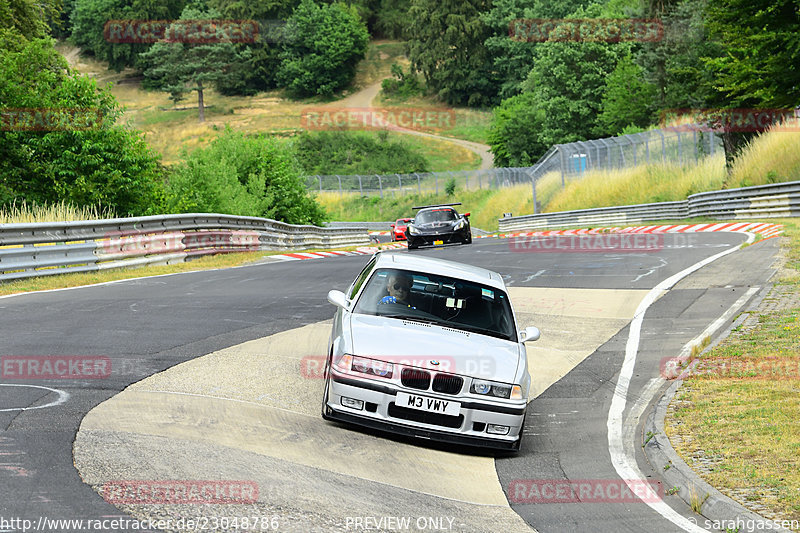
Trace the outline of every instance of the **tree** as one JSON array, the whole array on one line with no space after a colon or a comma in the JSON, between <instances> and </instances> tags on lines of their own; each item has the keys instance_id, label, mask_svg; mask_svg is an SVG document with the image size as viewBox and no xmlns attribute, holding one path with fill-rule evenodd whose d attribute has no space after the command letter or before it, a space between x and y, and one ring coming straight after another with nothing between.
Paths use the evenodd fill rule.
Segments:
<instances>
[{"instance_id":1,"label":"tree","mask_svg":"<svg viewBox=\"0 0 800 533\"><path fill-rule=\"evenodd\" d=\"M717 57L722 53L719 44L709 39L704 23L707 0L681 0L670 2L664 5L653 5L651 16L663 22L663 39L640 44L634 55L636 64L641 65L644 80L656 87L655 102L657 109L668 110L711 107L719 104L719 98L713 86L714 74L705 66L703 57Z\"/></svg>"},{"instance_id":2,"label":"tree","mask_svg":"<svg viewBox=\"0 0 800 533\"><path fill-rule=\"evenodd\" d=\"M300 0L249 0L233 2L226 0L207 0L208 6L220 12L224 19L243 20L253 20L258 22L259 30L254 42L235 44L236 51L240 53L247 49L251 52L249 58L233 67L227 76L216 83L217 89L224 95L247 95L279 87L275 76L281 64L281 54L282 28Z\"/></svg>"},{"instance_id":3,"label":"tree","mask_svg":"<svg viewBox=\"0 0 800 533\"><path fill-rule=\"evenodd\" d=\"M510 30L513 20L537 18L533 9L533 2L529 0L496 0L489 11L481 15L483 21L492 34L485 39L485 46L492 59L493 66L498 75L499 89L499 97L504 99L519 94L522 90L522 84L527 74L533 67L536 49L536 44L510 35Z\"/></svg>"},{"instance_id":4,"label":"tree","mask_svg":"<svg viewBox=\"0 0 800 533\"><path fill-rule=\"evenodd\" d=\"M619 55L627 52L625 45L596 42L547 42L541 44L542 50L524 85L525 89L533 93L543 114L543 122L539 140L546 145L571 142L594 138L607 78L615 68Z\"/></svg>"},{"instance_id":5,"label":"tree","mask_svg":"<svg viewBox=\"0 0 800 533\"><path fill-rule=\"evenodd\" d=\"M17 32L20 36L26 39L42 38L47 35L49 27L47 21L57 19L61 6L60 0L0 0L0 28Z\"/></svg>"},{"instance_id":6,"label":"tree","mask_svg":"<svg viewBox=\"0 0 800 533\"><path fill-rule=\"evenodd\" d=\"M709 0L706 21L707 28L712 38L719 42L725 52L717 56L705 58L705 62L715 77L715 86L726 107L737 108L786 108L793 109L800 104L800 4L795 0ZM740 132L725 130L722 135L729 170L735 158L741 150L759 131Z\"/></svg>"},{"instance_id":7,"label":"tree","mask_svg":"<svg viewBox=\"0 0 800 533\"><path fill-rule=\"evenodd\" d=\"M597 128L596 133L601 136L608 136L620 134L625 127L631 125L641 128L645 128L653 122L656 103L657 87L643 79L643 70L633 62L631 55L621 59L607 79L607 85L603 94L601 106L602 111L597 118Z\"/></svg>"},{"instance_id":8,"label":"tree","mask_svg":"<svg viewBox=\"0 0 800 533\"><path fill-rule=\"evenodd\" d=\"M442 100L452 105L484 106L497 102L497 77L493 70L492 60L484 43L491 34L489 29L483 21L481 15L489 10L492 4L491 0L413 0L408 16L408 53L413 68L424 76L427 86Z\"/></svg>"},{"instance_id":9,"label":"tree","mask_svg":"<svg viewBox=\"0 0 800 533\"><path fill-rule=\"evenodd\" d=\"M525 35L511 35L512 29L517 27L517 22L532 19L553 19L564 18L579 8L589 4L591 0L494 0L490 10L481 15L482 20L490 31L490 36L485 39L485 46L491 57L493 67L498 77L500 98L506 98L520 93L526 76L534 64L539 43L529 42ZM525 27L521 23L519 27Z\"/></svg>"},{"instance_id":10,"label":"tree","mask_svg":"<svg viewBox=\"0 0 800 533\"><path fill-rule=\"evenodd\" d=\"M168 197L167 202L170 212L205 212L264 217L295 224L320 224L324 219L324 212L306 190L300 172L288 147L282 146L272 139L265 137L249 137L228 128L207 147L196 150L182 163L176 166L168 181Z\"/></svg>"},{"instance_id":11,"label":"tree","mask_svg":"<svg viewBox=\"0 0 800 533\"><path fill-rule=\"evenodd\" d=\"M160 213L162 197L162 168L157 157L147 146L139 133L116 123L122 111L108 89L99 89L92 78L78 75L69 69L65 59L55 50L51 39L36 39L28 41L14 31L0 30L0 97L0 111L5 123L0 133L0 205L22 200L32 203L50 203L64 201L79 206L104 205L121 214L142 215Z\"/></svg>"},{"instance_id":12,"label":"tree","mask_svg":"<svg viewBox=\"0 0 800 533\"><path fill-rule=\"evenodd\" d=\"M212 42L200 44L162 40L158 42L148 51L140 54L140 63L144 68L144 76L149 80L147 85L169 93L174 101L180 100L183 94L193 90L198 94L198 112L199 122L204 122L204 90L225 78L236 65L245 61L249 56L249 50L237 51L232 42ZM208 20L222 18L216 10L201 11L193 7L187 7L183 12L178 23L182 20Z\"/></svg>"},{"instance_id":13,"label":"tree","mask_svg":"<svg viewBox=\"0 0 800 533\"><path fill-rule=\"evenodd\" d=\"M709 58L705 61L717 76L716 88L724 95L728 103L734 106L795 107L800 103L800 5L797 0L709 0L707 15L707 27L713 39L717 39L723 45L725 54Z\"/></svg>"},{"instance_id":14,"label":"tree","mask_svg":"<svg viewBox=\"0 0 800 533\"><path fill-rule=\"evenodd\" d=\"M528 92L506 99L498 107L493 110L493 118L488 137L496 166L505 167L514 167L531 166L545 153L549 146L543 143L539 139L544 122L544 115L533 93Z\"/></svg>"},{"instance_id":15,"label":"tree","mask_svg":"<svg viewBox=\"0 0 800 533\"><path fill-rule=\"evenodd\" d=\"M126 67L135 67L139 55L153 45L148 42L136 42L136 35L126 33L121 42L114 42L105 31L107 22L116 20L125 21L125 29L134 29L139 21L156 21L173 20L178 17L186 4L186 0L75 0L70 17L72 31L71 38L74 43L100 60L108 62L109 68L119 72Z\"/></svg>"},{"instance_id":16,"label":"tree","mask_svg":"<svg viewBox=\"0 0 800 533\"><path fill-rule=\"evenodd\" d=\"M369 40L369 35L354 6L348 7L343 4L318 5L312 0L303 0L290 17L283 32L284 39L281 65L277 73L278 82L292 95L298 97L317 95L328 96L352 82L358 61L365 56Z\"/></svg>"}]
</instances>

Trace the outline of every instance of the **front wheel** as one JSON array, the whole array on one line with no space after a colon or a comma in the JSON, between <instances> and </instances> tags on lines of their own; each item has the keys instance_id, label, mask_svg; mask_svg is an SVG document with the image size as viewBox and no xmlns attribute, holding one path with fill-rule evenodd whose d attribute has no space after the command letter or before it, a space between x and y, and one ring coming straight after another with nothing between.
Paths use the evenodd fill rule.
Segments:
<instances>
[{"instance_id":1,"label":"front wheel","mask_svg":"<svg viewBox=\"0 0 800 533\"><path fill-rule=\"evenodd\" d=\"M462 243L467 244L471 244L472 242L472 235L473 234L469 233Z\"/></svg>"},{"instance_id":2,"label":"front wheel","mask_svg":"<svg viewBox=\"0 0 800 533\"><path fill-rule=\"evenodd\" d=\"M328 420L332 420L331 415L330 417L331 411L327 404L329 396L330 382L330 364L331 359L330 355L326 363L324 373L323 375L325 380L324 390L321 409L321 415L323 419Z\"/></svg>"},{"instance_id":3,"label":"front wheel","mask_svg":"<svg viewBox=\"0 0 800 533\"><path fill-rule=\"evenodd\" d=\"M418 245L414 244L413 244L409 241L407 246L408 250L418 249Z\"/></svg>"}]
</instances>

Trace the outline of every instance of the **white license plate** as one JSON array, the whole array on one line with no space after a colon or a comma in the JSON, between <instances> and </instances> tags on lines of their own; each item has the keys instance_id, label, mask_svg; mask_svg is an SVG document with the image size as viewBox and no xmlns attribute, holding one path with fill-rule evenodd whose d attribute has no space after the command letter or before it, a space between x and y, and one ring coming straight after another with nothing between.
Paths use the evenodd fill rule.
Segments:
<instances>
[{"instance_id":1,"label":"white license plate","mask_svg":"<svg viewBox=\"0 0 800 533\"><path fill-rule=\"evenodd\" d=\"M442 414L453 416L458 416L460 412L460 403L450 400L444 400L420 395L410 394L398 391L396 395L395 404L397 407L401 407Z\"/></svg>"}]
</instances>

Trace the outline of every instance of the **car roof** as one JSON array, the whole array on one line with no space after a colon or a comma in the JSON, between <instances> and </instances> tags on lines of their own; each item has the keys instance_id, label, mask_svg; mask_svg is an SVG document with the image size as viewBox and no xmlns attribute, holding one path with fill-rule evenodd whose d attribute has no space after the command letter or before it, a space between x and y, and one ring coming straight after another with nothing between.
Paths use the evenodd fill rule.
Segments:
<instances>
[{"instance_id":1,"label":"car roof","mask_svg":"<svg viewBox=\"0 0 800 533\"><path fill-rule=\"evenodd\" d=\"M420 209L419 210L417 214L428 211L448 210L452 211L457 212L456 209L450 206L446 206L442 205L444 206L431 206Z\"/></svg>"},{"instance_id":2,"label":"car roof","mask_svg":"<svg viewBox=\"0 0 800 533\"><path fill-rule=\"evenodd\" d=\"M377 257L376 268L393 268L403 270L417 271L458 278L501 289L505 291L505 285L500 275L493 271L479 267L446 260L415 255L407 253L390 253L380 252Z\"/></svg>"}]
</instances>

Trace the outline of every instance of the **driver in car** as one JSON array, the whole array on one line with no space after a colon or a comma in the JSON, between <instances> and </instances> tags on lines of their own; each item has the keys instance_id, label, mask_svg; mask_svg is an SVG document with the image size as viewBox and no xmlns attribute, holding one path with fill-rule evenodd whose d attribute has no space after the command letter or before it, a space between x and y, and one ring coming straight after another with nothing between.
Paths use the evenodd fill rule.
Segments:
<instances>
[{"instance_id":1,"label":"driver in car","mask_svg":"<svg viewBox=\"0 0 800 533\"><path fill-rule=\"evenodd\" d=\"M407 274L401 273L396 273L389 276L387 282L387 289L388 295L383 297L378 304L398 304L417 309L410 303L410 290L413 283L413 278Z\"/></svg>"}]
</instances>

